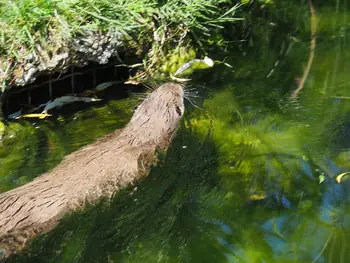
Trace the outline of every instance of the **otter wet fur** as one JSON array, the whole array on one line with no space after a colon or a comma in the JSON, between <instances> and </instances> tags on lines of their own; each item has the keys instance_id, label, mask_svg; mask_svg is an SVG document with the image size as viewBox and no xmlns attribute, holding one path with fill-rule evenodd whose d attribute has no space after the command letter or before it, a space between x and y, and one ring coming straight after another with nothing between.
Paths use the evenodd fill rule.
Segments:
<instances>
[{"instance_id":1,"label":"otter wet fur","mask_svg":"<svg viewBox=\"0 0 350 263\"><path fill-rule=\"evenodd\" d=\"M84 208L86 203L95 203L102 197L110 197L120 189L131 184L136 180L147 175L152 165L157 161L156 150L160 149L166 151L178 127L184 111L184 92L181 84L167 83L162 85L149 94L145 99L136 109L129 123L119 132L115 132L65 157L63 161L51 171L41 175L29 183L4 193L0 194L0 250L6 253L1 256L6 257L15 251L21 250L38 234L49 231L54 228L65 214Z\"/></svg>"}]
</instances>

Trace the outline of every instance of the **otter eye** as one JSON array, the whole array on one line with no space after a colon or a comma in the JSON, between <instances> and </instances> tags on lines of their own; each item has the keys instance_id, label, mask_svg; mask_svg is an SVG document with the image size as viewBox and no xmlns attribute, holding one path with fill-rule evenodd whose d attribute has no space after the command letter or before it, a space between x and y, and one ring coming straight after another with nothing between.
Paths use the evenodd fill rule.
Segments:
<instances>
[{"instance_id":1,"label":"otter eye","mask_svg":"<svg viewBox=\"0 0 350 263\"><path fill-rule=\"evenodd\" d=\"M176 104L175 109L176 111L180 117L182 116L182 112L179 106L177 105Z\"/></svg>"}]
</instances>

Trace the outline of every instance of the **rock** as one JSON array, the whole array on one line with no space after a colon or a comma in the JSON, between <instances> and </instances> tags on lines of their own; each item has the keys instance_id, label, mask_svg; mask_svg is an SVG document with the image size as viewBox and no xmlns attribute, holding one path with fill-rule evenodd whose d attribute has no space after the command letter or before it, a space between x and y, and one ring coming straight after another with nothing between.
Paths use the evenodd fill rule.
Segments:
<instances>
[{"instance_id":1,"label":"rock","mask_svg":"<svg viewBox=\"0 0 350 263\"><path fill-rule=\"evenodd\" d=\"M75 39L72 44L74 51L78 53L82 58L86 60L90 60L96 62L100 64L104 64L108 63L109 59L113 56L117 54L117 49L122 46L122 35L113 36L109 31L106 35L98 32L90 32Z\"/></svg>"},{"instance_id":2,"label":"rock","mask_svg":"<svg viewBox=\"0 0 350 263\"><path fill-rule=\"evenodd\" d=\"M53 50L46 50L40 46L36 47L36 52L31 53L25 57L22 67L23 74L15 74L13 83L13 86L24 86L33 83L38 76L46 74L49 72L66 72L69 67L74 66L81 67L87 65L91 61L96 62L99 64L107 64L110 58L117 54L117 49L122 47L123 43L123 38L122 34L117 34L110 32L100 33L102 32L86 32L81 36L75 37L71 43L60 44L58 48L53 52L52 56L47 55ZM9 81L11 77L11 72L8 72L8 76L5 76Z\"/></svg>"}]
</instances>

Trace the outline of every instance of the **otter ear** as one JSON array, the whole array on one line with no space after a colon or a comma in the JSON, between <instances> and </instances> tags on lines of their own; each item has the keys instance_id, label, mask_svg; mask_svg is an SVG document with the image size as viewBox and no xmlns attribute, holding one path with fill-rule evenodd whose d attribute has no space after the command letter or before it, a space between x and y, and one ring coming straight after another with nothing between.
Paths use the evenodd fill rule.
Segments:
<instances>
[{"instance_id":1,"label":"otter ear","mask_svg":"<svg viewBox=\"0 0 350 263\"><path fill-rule=\"evenodd\" d=\"M181 117L183 114L183 112L180 107L176 104L175 105L175 109L179 116Z\"/></svg>"}]
</instances>

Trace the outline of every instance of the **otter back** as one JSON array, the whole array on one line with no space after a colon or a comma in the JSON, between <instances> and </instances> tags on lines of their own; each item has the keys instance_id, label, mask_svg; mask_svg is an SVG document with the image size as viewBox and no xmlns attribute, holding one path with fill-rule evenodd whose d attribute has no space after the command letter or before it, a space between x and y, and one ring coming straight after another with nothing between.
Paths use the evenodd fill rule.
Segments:
<instances>
[{"instance_id":1,"label":"otter back","mask_svg":"<svg viewBox=\"0 0 350 263\"><path fill-rule=\"evenodd\" d=\"M38 177L29 183L0 195L0 249L4 250L7 256L16 250L21 250L33 238L39 233L49 231L59 223L60 218L68 212L84 208L86 202L94 203L102 197L110 197L121 188L127 186L137 179L148 174L152 164L156 161L155 150L159 148L166 150L177 129L181 118L184 112L184 94L181 86L174 83L166 83L148 95L144 101L138 106L131 120L121 132L115 132L96 142L69 155L53 170Z\"/></svg>"}]
</instances>

